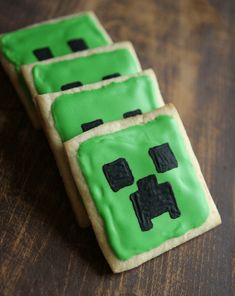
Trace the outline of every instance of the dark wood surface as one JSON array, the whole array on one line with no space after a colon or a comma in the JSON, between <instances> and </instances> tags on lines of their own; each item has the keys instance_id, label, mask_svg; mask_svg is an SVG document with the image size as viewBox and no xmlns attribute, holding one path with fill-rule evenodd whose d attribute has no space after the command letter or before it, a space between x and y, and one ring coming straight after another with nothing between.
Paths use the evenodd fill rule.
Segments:
<instances>
[{"instance_id":1,"label":"dark wood surface","mask_svg":"<svg viewBox=\"0 0 235 296\"><path fill-rule=\"evenodd\" d=\"M115 41L129 40L133 42L144 68L152 67L156 71L162 92L166 102L173 102L179 110L213 197L222 216L223 225L131 271L116 275L112 274L97 244L92 230L81 230L76 224L51 152L42 132L33 130L14 90L1 68L0 71L0 232L1 251L0 256L0 295L137 295L207 295L235 295L235 201L235 74L235 31L234 26L235 2L226 0L176 0L94 1L84 0L58 1L0 0L0 32L6 32L36 22L81 10L93 9Z\"/></svg>"}]
</instances>

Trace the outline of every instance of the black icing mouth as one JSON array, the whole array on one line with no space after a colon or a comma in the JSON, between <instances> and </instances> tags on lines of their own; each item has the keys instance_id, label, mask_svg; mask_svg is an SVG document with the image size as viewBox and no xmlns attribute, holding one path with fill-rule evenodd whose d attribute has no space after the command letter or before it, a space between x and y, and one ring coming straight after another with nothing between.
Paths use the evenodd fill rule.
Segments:
<instances>
[{"instance_id":1,"label":"black icing mouth","mask_svg":"<svg viewBox=\"0 0 235 296\"><path fill-rule=\"evenodd\" d=\"M171 218L174 219L178 218L181 214L178 208L174 194L171 185L167 182L158 185L157 179L155 175L150 175L137 181L138 191L134 192L130 196L140 227L142 231L146 231L150 230L153 226L151 219L161 215L166 212L168 212Z\"/></svg>"}]
</instances>

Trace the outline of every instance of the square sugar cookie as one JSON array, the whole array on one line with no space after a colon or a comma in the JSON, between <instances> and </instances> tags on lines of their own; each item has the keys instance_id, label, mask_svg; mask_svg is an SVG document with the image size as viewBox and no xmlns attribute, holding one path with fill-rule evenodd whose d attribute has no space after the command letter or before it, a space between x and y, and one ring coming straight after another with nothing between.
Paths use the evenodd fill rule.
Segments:
<instances>
[{"instance_id":1,"label":"square sugar cookie","mask_svg":"<svg viewBox=\"0 0 235 296\"><path fill-rule=\"evenodd\" d=\"M82 197L99 244L113 272L119 272L133 268L211 229L221 223L221 219L210 194L182 123L178 114L173 105L168 105L157 110L120 121L105 124L79 136L65 143L66 151L74 178Z\"/></svg>"},{"instance_id":2,"label":"square sugar cookie","mask_svg":"<svg viewBox=\"0 0 235 296\"><path fill-rule=\"evenodd\" d=\"M37 95L67 90L72 88L94 83L123 75L133 74L141 71L141 67L132 44L128 42L115 43L115 44L68 55L43 62L22 66L22 73L33 98Z\"/></svg>"},{"instance_id":3,"label":"square sugar cookie","mask_svg":"<svg viewBox=\"0 0 235 296\"><path fill-rule=\"evenodd\" d=\"M163 101L155 75L152 70L148 70L135 74L129 75L102 81L98 83L77 88L66 91L37 96L36 101L41 118L42 125L46 134L51 148L54 155L68 195L73 209L79 224L82 228L88 226L89 222L87 215L72 176L63 148L63 142L72 138L102 123L123 118L129 116L133 116L137 113L148 112L163 105Z\"/></svg>"},{"instance_id":4,"label":"square sugar cookie","mask_svg":"<svg viewBox=\"0 0 235 296\"><path fill-rule=\"evenodd\" d=\"M56 57L91 48L95 48L100 46L104 46L112 43L110 38L92 11L82 13L71 15L43 22L8 33L5 33L0 36L0 59L2 64L10 78L31 120L35 127L39 127L39 123L33 102L31 97L20 72L20 66Z\"/></svg>"}]
</instances>

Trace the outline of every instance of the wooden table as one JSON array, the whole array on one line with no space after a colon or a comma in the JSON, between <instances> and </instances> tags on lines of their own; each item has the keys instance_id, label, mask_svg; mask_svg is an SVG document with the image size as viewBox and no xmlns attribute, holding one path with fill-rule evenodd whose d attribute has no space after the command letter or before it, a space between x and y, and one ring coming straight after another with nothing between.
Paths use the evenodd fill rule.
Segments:
<instances>
[{"instance_id":1,"label":"wooden table","mask_svg":"<svg viewBox=\"0 0 235 296\"><path fill-rule=\"evenodd\" d=\"M98 246L91 229L81 230L76 224L51 152L42 132L33 129L15 92L4 72L0 69L1 98L0 103L0 204L1 256L0 295L124 295L166 295L207 295L235 295L235 205L234 201L235 185L235 72L235 32L234 27L235 1L204 0L114 1L71 1L10 1L0 0L0 28L2 32L10 31L32 23L82 10L94 10L112 37L114 41L129 40L133 42L144 68L152 67L156 71L165 101L174 103L180 112L211 192L222 216L223 225L131 271L116 275L112 274Z\"/></svg>"}]
</instances>

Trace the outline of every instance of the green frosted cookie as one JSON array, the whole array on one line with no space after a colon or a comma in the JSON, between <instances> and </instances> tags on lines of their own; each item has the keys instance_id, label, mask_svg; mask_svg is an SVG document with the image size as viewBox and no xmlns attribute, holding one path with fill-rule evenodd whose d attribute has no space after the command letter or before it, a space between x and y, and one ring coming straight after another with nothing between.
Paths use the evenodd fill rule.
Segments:
<instances>
[{"instance_id":1,"label":"green frosted cookie","mask_svg":"<svg viewBox=\"0 0 235 296\"><path fill-rule=\"evenodd\" d=\"M221 223L219 214L209 192L181 121L178 114L172 105L168 105L155 111L120 121L105 124L65 143L66 150L74 178L82 197L97 238L103 252L113 271L118 272L133 268L150 259L190 239L199 235Z\"/></svg>"},{"instance_id":2,"label":"green frosted cookie","mask_svg":"<svg viewBox=\"0 0 235 296\"><path fill-rule=\"evenodd\" d=\"M81 14L72 15L40 23L9 33L3 34L0 38L0 58L3 65L18 93L31 119L36 127L38 124L37 117L32 100L25 85L20 72L20 68L21 66L64 55L83 50L111 44L111 40L95 16L92 12L79 13Z\"/></svg>"}]
</instances>

